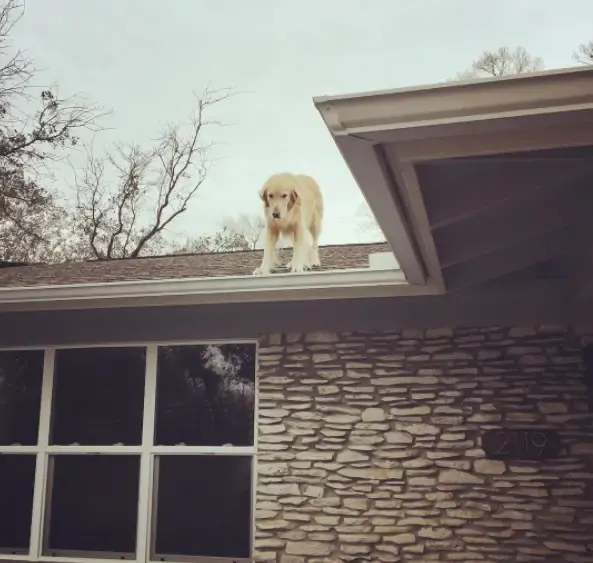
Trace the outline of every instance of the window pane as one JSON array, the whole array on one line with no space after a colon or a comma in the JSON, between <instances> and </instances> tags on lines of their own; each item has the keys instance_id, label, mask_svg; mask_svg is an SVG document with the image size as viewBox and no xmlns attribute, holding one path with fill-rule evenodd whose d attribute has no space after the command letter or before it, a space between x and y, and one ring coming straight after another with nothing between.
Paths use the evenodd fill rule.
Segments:
<instances>
[{"instance_id":1,"label":"window pane","mask_svg":"<svg viewBox=\"0 0 593 563\"><path fill-rule=\"evenodd\" d=\"M0 459L0 551L4 553L28 553L31 528L36 456L32 455L13 455L1 454Z\"/></svg>"},{"instance_id":2,"label":"window pane","mask_svg":"<svg viewBox=\"0 0 593 563\"><path fill-rule=\"evenodd\" d=\"M237 446L253 445L255 360L255 346L242 344L218 345L202 345L159 347L158 354L156 427L155 440L157 445L172 445L181 444L201 446L231 444Z\"/></svg>"},{"instance_id":3,"label":"window pane","mask_svg":"<svg viewBox=\"0 0 593 563\"><path fill-rule=\"evenodd\" d=\"M40 350L28 351L0 351L0 445L33 445L37 444L44 357L44 352Z\"/></svg>"},{"instance_id":4,"label":"window pane","mask_svg":"<svg viewBox=\"0 0 593 563\"><path fill-rule=\"evenodd\" d=\"M155 558L175 555L248 558L250 554L251 498L251 482L252 460L246 456L172 456L159 456L156 478L156 535L153 552Z\"/></svg>"},{"instance_id":5,"label":"window pane","mask_svg":"<svg viewBox=\"0 0 593 563\"><path fill-rule=\"evenodd\" d=\"M136 550L137 514L140 456L120 455L58 455L51 458L51 465L44 547L44 555L58 555L62 552L100 552L114 554L118 557L133 557Z\"/></svg>"},{"instance_id":6,"label":"window pane","mask_svg":"<svg viewBox=\"0 0 593 563\"><path fill-rule=\"evenodd\" d=\"M88 348L57 351L54 378L54 391L52 421L51 444L66 445L77 443L84 445L111 445L119 443L138 446L141 442L145 370L145 348Z\"/></svg>"}]
</instances>

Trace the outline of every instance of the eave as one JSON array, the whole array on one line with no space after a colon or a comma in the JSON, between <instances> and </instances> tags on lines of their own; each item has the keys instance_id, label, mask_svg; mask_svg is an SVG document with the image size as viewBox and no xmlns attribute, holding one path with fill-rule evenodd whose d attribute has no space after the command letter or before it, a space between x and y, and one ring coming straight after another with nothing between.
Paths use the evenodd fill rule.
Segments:
<instances>
[{"instance_id":1,"label":"eave","mask_svg":"<svg viewBox=\"0 0 593 563\"><path fill-rule=\"evenodd\" d=\"M587 225L593 213L593 100L593 66L538 73L357 94L314 98L316 105L411 284L428 283L442 291L458 291L499 280L555 278L571 279L578 274L575 292L591 301L591 232Z\"/></svg>"},{"instance_id":2,"label":"eave","mask_svg":"<svg viewBox=\"0 0 593 563\"><path fill-rule=\"evenodd\" d=\"M269 276L238 276L129 281L83 284L0 288L0 312L9 311L106 308L121 307L139 307L259 302L290 301L428 295L436 295L437 289L431 286L419 287L408 284L401 270L349 269L351 270L315 271L302 274L276 274Z\"/></svg>"}]
</instances>

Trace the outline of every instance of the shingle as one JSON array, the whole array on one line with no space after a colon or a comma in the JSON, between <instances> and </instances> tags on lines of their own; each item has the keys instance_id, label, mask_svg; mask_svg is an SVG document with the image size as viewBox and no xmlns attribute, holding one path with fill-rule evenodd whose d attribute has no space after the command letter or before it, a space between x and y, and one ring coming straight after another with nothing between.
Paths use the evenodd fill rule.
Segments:
<instances>
[{"instance_id":1,"label":"shingle","mask_svg":"<svg viewBox=\"0 0 593 563\"><path fill-rule=\"evenodd\" d=\"M170 279L194 277L218 277L244 275L250 275L262 260L262 250L234 252L184 255L66 263L58 264L20 265L0 269L0 287L19 287L76 284L155 279ZM369 268L368 257L370 253L389 251L388 243L369 244L337 245L319 247L320 255L323 270L358 268ZM281 264L286 263L290 258L292 250L281 250Z\"/></svg>"}]
</instances>

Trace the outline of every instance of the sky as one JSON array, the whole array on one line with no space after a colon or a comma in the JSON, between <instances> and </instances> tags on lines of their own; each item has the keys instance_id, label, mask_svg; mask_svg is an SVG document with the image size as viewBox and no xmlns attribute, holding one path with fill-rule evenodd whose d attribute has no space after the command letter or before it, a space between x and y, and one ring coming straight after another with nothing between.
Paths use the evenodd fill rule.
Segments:
<instances>
[{"instance_id":1,"label":"sky","mask_svg":"<svg viewBox=\"0 0 593 563\"><path fill-rule=\"evenodd\" d=\"M105 123L110 129L102 134L102 143L114 141L149 143L164 123L185 119L194 105L193 92L201 92L209 84L214 88L233 87L238 94L218 106L214 116L229 125L212 131L210 138L218 143L215 155L218 161L191 208L173 228L176 234L190 236L216 231L224 218L242 213L261 213L258 191L269 175L286 171L312 175L320 184L327 207L320 244L363 242L378 238L374 232L363 230L356 214L365 201L314 105L312 97L401 87L444 81L468 67L484 50L523 45L528 51L543 58L547 69L573 66L572 52L579 44L593 38L593 0L301 0L297 1L261 0L26 0L26 12L12 34L17 45L24 49L42 71L37 80L59 84L61 95L82 92L104 107L114 110Z\"/></svg>"}]
</instances>

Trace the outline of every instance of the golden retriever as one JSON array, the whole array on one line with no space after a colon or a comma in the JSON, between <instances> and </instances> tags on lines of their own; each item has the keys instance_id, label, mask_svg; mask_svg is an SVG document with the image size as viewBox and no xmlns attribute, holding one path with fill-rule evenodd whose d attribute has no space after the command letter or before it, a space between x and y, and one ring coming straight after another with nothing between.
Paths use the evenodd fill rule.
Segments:
<instances>
[{"instance_id":1,"label":"golden retriever","mask_svg":"<svg viewBox=\"0 0 593 563\"><path fill-rule=\"evenodd\" d=\"M323 216L323 199L317 182L309 176L280 173L272 176L266 181L259 194L264 204L266 227L263 259L260 267L254 271L254 275L268 275L276 263L276 245L281 234L293 239L293 258L286 266L293 272L302 272L315 266L320 266L318 243Z\"/></svg>"}]
</instances>

